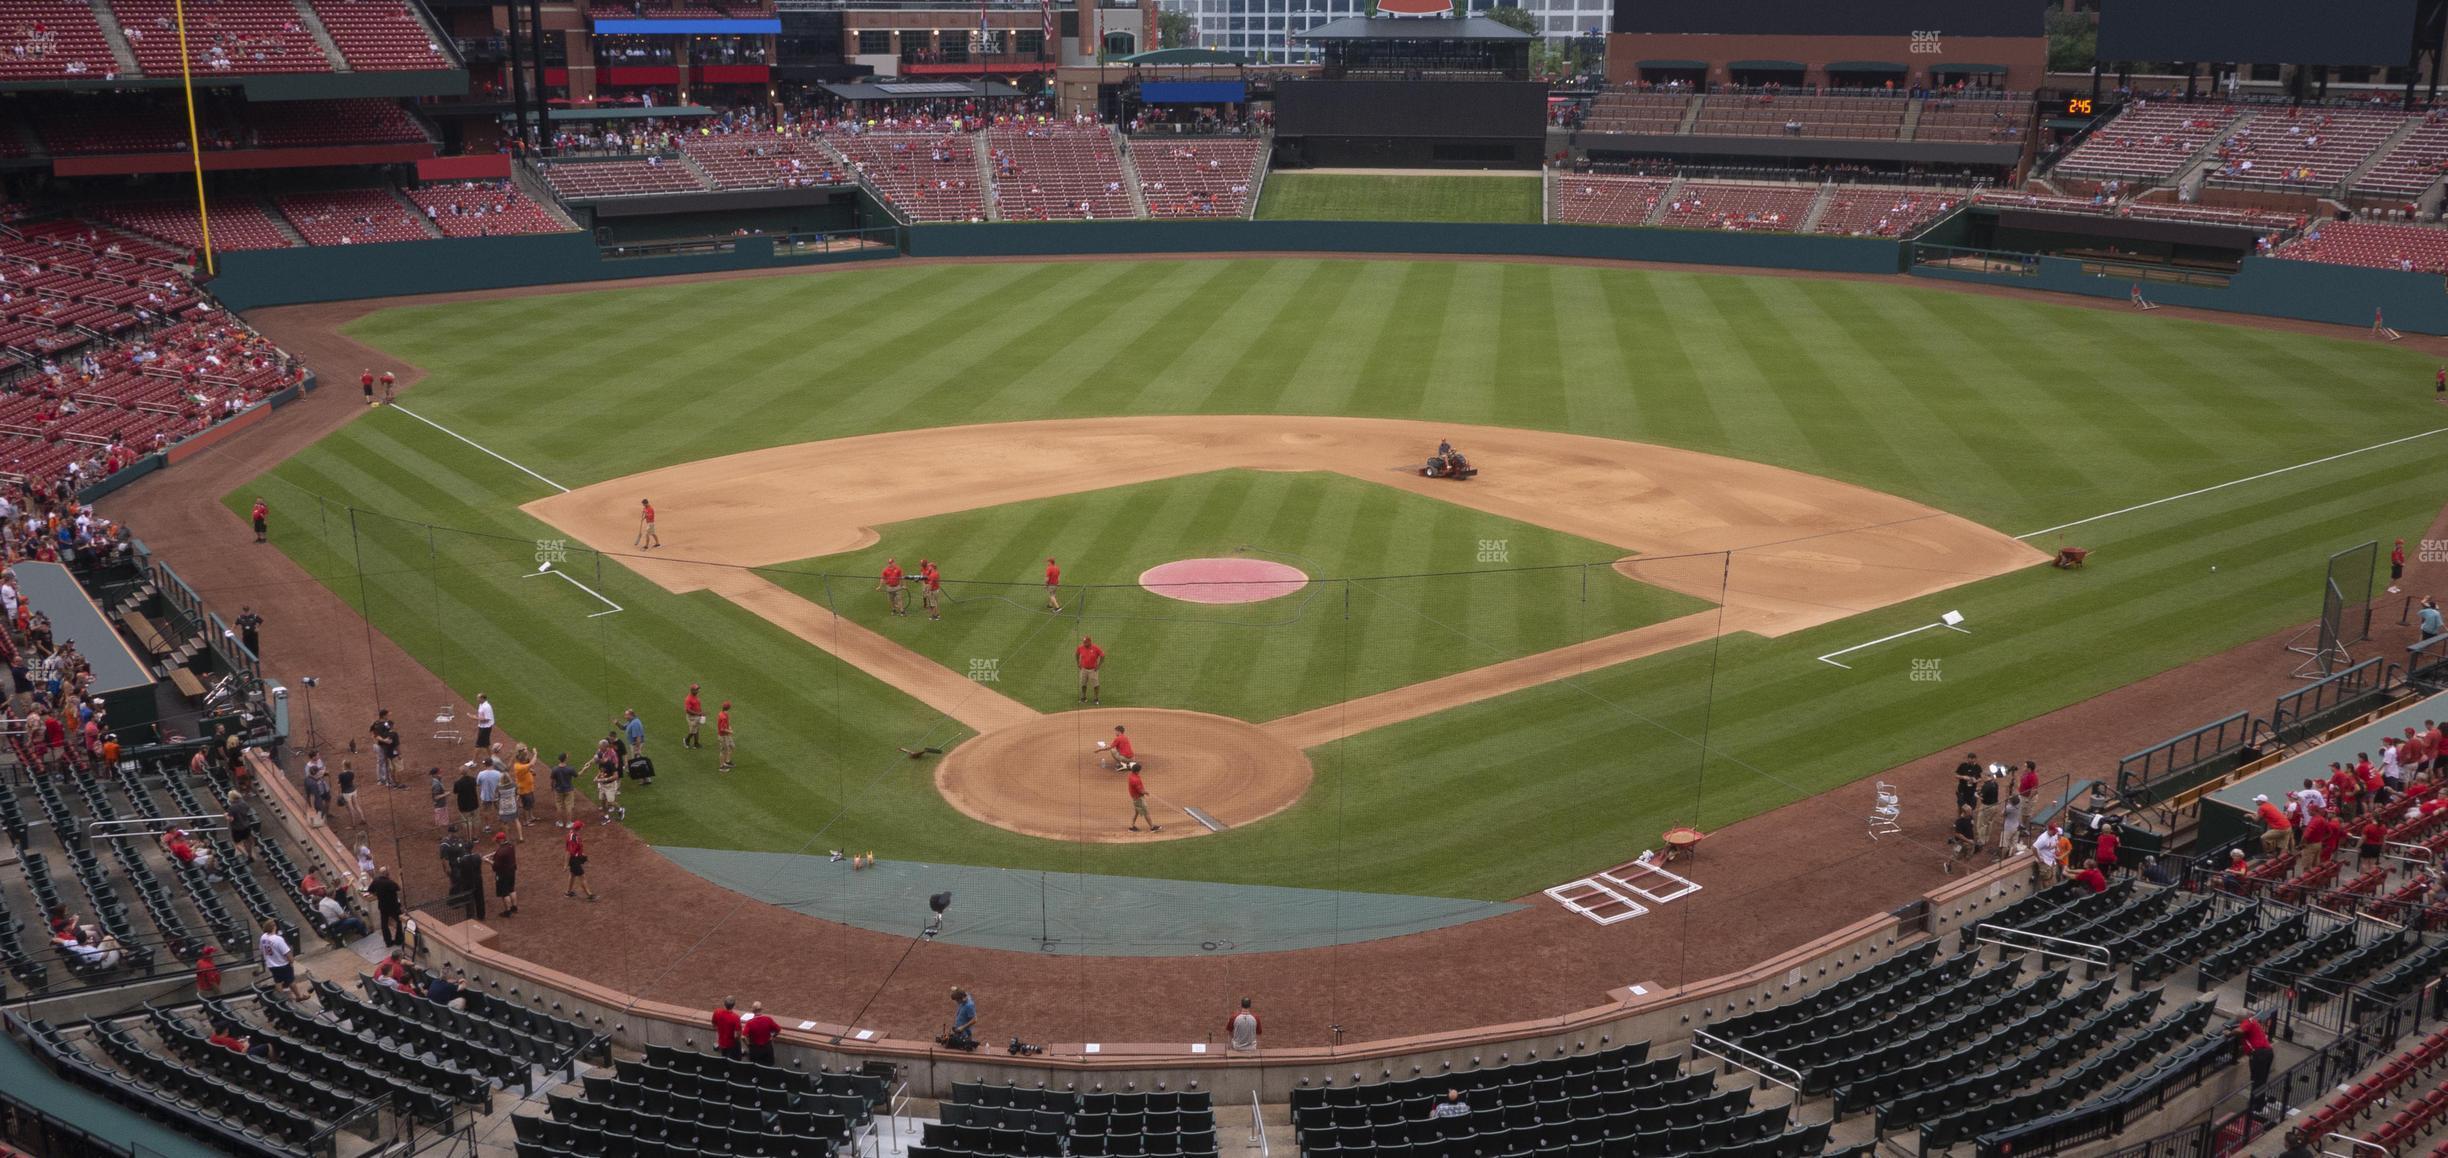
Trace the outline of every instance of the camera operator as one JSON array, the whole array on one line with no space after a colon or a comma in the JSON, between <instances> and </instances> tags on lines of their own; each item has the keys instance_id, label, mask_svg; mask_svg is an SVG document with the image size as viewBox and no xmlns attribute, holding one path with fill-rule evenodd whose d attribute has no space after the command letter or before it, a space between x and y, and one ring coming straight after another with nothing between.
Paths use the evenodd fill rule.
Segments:
<instances>
[{"instance_id":1,"label":"camera operator","mask_svg":"<svg viewBox=\"0 0 2448 1158\"><path fill-rule=\"evenodd\" d=\"M945 1045L951 1049L974 1050L977 1045L974 1035L974 1027L977 1017L976 1002L967 990L955 986L949 993L955 1007L953 1023L945 1038Z\"/></svg>"}]
</instances>

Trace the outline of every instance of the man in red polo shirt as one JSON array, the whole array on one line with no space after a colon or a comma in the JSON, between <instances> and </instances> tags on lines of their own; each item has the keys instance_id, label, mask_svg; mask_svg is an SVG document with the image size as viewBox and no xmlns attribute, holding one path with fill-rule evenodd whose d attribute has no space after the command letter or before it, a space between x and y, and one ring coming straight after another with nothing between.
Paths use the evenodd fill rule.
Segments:
<instances>
[{"instance_id":1,"label":"man in red polo shirt","mask_svg":"<svg viewBox=\"0 0 2448 1158\"><path fill-rule=\"evenodd\" d=\"M684 697L683 706L687 729L681 742L683 747L698 748L702 749L701 732L705 719L700 693L700 684L692 683Z\"/></svg>"},{"instance_id":2,"label":"man in red polo shirt","mask_svg":"<svg viewBox=\"0 0 2448 1158\"><path fill-rule=\"evenodd\" d=\"M1047 606L1050 611L1058 612L1062 610L1059 600L1058 591L1061 575L1060 569L1054 557L1048 557L1046 561L1045 584L1047 595Z\"/></svg>"},{"instance_id":3,"label":"man in red polo shirt","mask_svg":"<svg viewBox=\"0 0 2448 1158\"><path fill-rule=\"evenodd\" d=\"M2266 795L2257 795L2254 799L2259 817L2266 827L2261 838L2265 853L2274 856L2283 855L2291 848L2292 834L2292 825L2284 810L2270 801Z\"/></svg>"},{"instance_id":4,"label":"man in red polo shirt","mask_svg":"<svg viewBox=\"0 0 2448 1158\"><path fill-rule=\"evenodd\" d=\"M2240 1050L2248 1061L2250 1069L2250 1084L2255 1090L2265 1084L2269 1076L2274 1058L2274 1052L2266 1031L2254 1016L2247 1014L2237 1026L2235 1031Z\"/></svg>"},{"instance_id":5,"label":"man in red polo shirt","mask_svg":"<svg viewBox=\"0 0 2448 1158\"><path fill-rule=\"evenodd\" d=\"M1114 737L1111 742L1111 750L1116 760L1114 767L1123 770L1136 772L1140 766L1135 758L1135 749L1122 724L1114 727Z\"/></svg>"},{"instance_id":6,"label":"man in red polo shirt","mask_svg":"<svg viewBox=\"0 0 2448 1158\"><path fill-rule=\"evenodd\" d=\"M1128 773L1127 788L1133 811L1129 831L1138 832L1138 821L1143 818L1148 820L1150 833L1161 831L1160 826L1154 822L1146 804L1147 792L1140 773L1135 768Z\"/></svg>"},{"instance_id":7,"label":"man in red polo shirt","mask_svg":"<svg viewBox=\"0 0 2448 1158\"><path fill-rule=\"evenodd\" d=\"M887 593L890 614L900 616L906 614L906 590L903 583L904 573L894 558L889 556L879 578L879 588Z\"/></svg>"},{"instance_id":8,"label":"man in red polo shirt","mask_svg":"<svg viewBox=\"0 0 2448 1158\"><path fill-rule=\"evenodd\" d=\"M779 1026L775 1019L765 1013L761 1002L752 1002L751 1015L742 1023L741 1032L745 1040L750 1060L765 1065L776 1065L774 1043L779 1031Z\"/></svg>"},{"instance_id":9,"label":"man in red polo shirt","mask_svg":"<svg viewBox=\"0 0 2448 1158\"><path fill-rule=\"evenodd\" d=\"M921 560L921 573L922 604L930 620L940 620L941 592L940 572L931 561Z\"/></svg>"},{"instance_id":10,"label":"man in red polo shirt","mask_svg":"<svg viewBox=\"0 0 2448 1158\"><path fill-rule=\"evenodd\" d=\"M1101 703L1101 682L1100 669L1105 656L1104 650L1095 644L1090 637L1083 636L1075 652L1076 661L1080 672L1080 702Z\"/></svg>"},{"instance_id":11,"label":"man in red polo shirt","mask_svg":"<svg viewBox=\"0 0 2448 1158\"><path fill-rule=\"evenodd\" d=\"M378 404L374 393L375 375L369 366L361 375L361 387L366 404L370 407Z\"/></svg>"},{"instance_id":12,"label":"man in red polo shirt","mask_svg":"<svg viewBox=\"0 0 2448 1158\"><path fill-rule=\"evenodd\" d=\"M743 1020L736 1011L736 998L727 996L721 1008L713 1012L711 1020L716 1036L717 1051L724 1056L735 1059L742 1056L740 1036Z\"/></svg>"},{"instance_id":13,"label":"man in red polo shirt","mask_svg":"<svg viewBox=\"0 0 2448 1158\"><path fill-rule=\"evenodd\" d=\"M2108 887L2106 877L2096 862L2087 860L2080 871L2074 874L2072 879L2079 883L2090 893L2096 894L2105 892Z\"/></svg>"}]
</instances>

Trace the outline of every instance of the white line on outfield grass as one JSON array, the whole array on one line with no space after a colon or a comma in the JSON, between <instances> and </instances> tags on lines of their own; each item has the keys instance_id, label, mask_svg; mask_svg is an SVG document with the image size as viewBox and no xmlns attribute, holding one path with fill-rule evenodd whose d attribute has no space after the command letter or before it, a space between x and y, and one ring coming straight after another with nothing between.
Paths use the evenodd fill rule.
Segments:
<instances>
[{"instance_id":1,"label":"white line on outfield grass","mask_svg":"<svg viewBox=\"0 0 2448 1158\"><path fill-rule=\"evenodd\" d=\"M414 418L476 449L481 452L526 474L562 493L568 493L569 489L502 455L403 406L393 403L389 408Z\"/></svg>"},{"instance_id":2,"label":"white line on outfield grass","mask_svg":"<svg viewBox=\"0 0 2448 1158\"><path fill-rule=\"evenodd\" d=\"M2016 536L2018 540L2028 539L2172 502L2256 481L2429 437L2448 431L2447 426L2349 451L2166 497Z\"/></svg>"},{"instance_id":3,"label":"white line on outfield grass","mask_svg":"<svg viewBox=\"0 0 2448 1158\"><path fill-rule=\"evenodd\" d=\"M522 580L549 574L562 578L586 593L596 598L607 606L610 610L589 614L587 618L594 618L620 612L624 610L621 606L564 572L552 568L549 562L542 565L538 571L521 576Z\"/></svg>"}]
</instances>

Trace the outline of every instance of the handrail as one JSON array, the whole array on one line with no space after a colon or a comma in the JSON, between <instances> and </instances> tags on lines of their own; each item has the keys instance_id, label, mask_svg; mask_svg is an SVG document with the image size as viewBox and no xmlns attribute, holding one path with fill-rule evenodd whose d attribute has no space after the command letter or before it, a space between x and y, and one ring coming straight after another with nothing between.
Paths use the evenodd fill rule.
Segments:
<instances>
[{"instance_id":1,"label":"handrail","mask_svg":"<svg viewBox=\"0 0 2448 1158\"><path fill-rule=\"evenodd\" d=\"M183 821L219 821L226 818L220 814L142 818L128 818L90 821L86 827L88 838L120 839L163 835L175 828L190 832L203 833L225 831L227 826L200 826L190 827L177 823ZM148 826L164 825L160 829L141 829L130 831L99 831L107 827L116 829L128 826Z\"/></svg>"},{"instance_id":2,"label":"handrail","mask_svg":"<svg viewBox=\"0 0 2448 1158\"><path fill-rule=\"evenodd\" d=\"M1691 1047L1695 1053L1704 1053L1717 1058L1725 1063L1757 1074L1763 1080L1787 1087L1800 1096L1804 1075L1796 1068L1777 1061L1768 1056L1726 1040L1705 1029L1694 1031ZM1720 1049L1741 1053L1756 1059L1765 1065L1792 1075L1793 1079L1790 1083L1777 1078L1760 1066L1747 1063L1703 1045L1703 1040L1717 1045Z\"/></svg>"},{"instance_id":3,"label":"handrail","mask_svg":"<svg viewBox=\"0 0 2448 1158\"><path fill-rule=\"evenodd\" d=\"M1976 941L2017 950L2039 952L2045 957L2052 956L2081 961L2105 967L2115 964L2113 958L2106 946L2061 938L2007 926L1983 922L1975 927ZM2021 945L1989 935L1991 931L2090 950L2096 957L2060 951L2037 945Z\"/></svg>"},{"instance_id":4,"label":"handrail","mask_svg":"<svg viewBox=\"0 0 2448 1158\"><path fill-rule=\"evenodd\" d=\"M1252 1135L1251 1144L1255 1146L1261 1158L1269 1158L1270 1150L1264 1127L1257 1090L1253 1088L1251 1092Z\"/></svg>"}]
</instances>

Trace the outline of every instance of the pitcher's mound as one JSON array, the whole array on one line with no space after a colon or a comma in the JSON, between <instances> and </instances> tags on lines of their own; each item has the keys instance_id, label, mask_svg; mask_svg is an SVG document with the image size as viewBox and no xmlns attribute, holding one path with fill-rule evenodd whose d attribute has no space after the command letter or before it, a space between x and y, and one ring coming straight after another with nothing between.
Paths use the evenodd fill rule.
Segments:
<instances>
[{"instance_id":1,"label":"pitcher's mound","mask_svg":"<svg viewBox=\"0 0 2448 1158\"><path fill-rule=\"evenodd\" d=\"M1247 722L1198 712L1165 709L1087 708L1045 716L983 734L951 750L937 767L934 781L947 802L971 817L1008 830L1045 838L1099 843L1152 841L1206 835L1211 831L1184 811L1196 808L1229 828L1251 824L1290 806L1304 794L1314 774L1303 752ZM1124 773L1097 767L1097 741L1111 741L1117 724L1125 728L1140 761L1151 815L1162 831L1128 832L1133 817Z\"/></svg>"}]
</instances>

